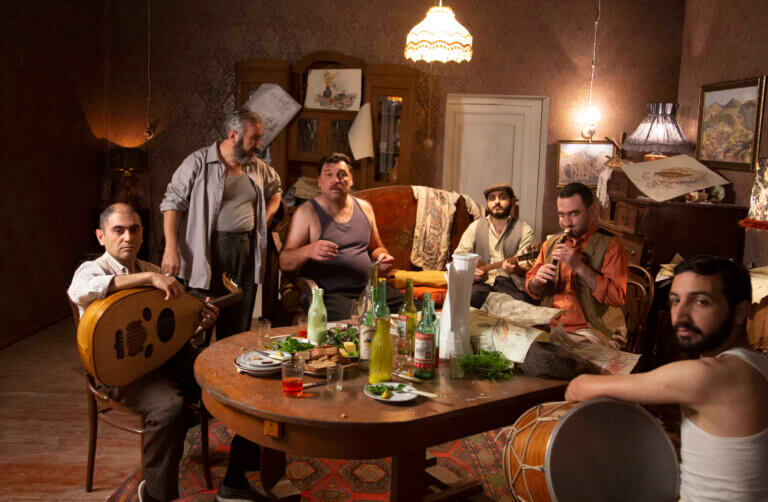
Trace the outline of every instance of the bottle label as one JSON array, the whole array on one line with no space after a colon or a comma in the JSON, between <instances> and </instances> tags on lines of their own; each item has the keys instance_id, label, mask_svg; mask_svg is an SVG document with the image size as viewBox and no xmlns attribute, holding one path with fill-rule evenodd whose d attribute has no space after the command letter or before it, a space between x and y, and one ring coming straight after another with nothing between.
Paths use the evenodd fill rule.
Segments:
<instances>
[{"instance_id":1,"label":"bottle label","mask_svg":"<svg viewBox=\"0 0 768 502\"><path fill-rule=\"evenodd\" d=\"M370 360L370 354L371 344L375 334L376 330L376 326L372 326L360 325L360 359L365 360Z\"/></svg>"},{"instance_id":2,"label":"bottle label","mask_svg":"<svg viewBox=\"0 0 768 502\"><path fill-rule=\"evenodd\" d=\"M409 320L407 315L400 315L397 322L397 332L398 354L407 354L407 346L408 342L407 338L408 332L408 320Z\"/></svg>"},{"instance_id":3,"label":"bottle label","mask_svg":"<svg viewBox=\"0 0 768 502\"><path fill-rule=\"evenodd\" d=\"M413 364L415 368L426 369L434 367L434 345L435 335L432 333L421 333L418 331L415 332L415 342Z\"/></svg>"}]
</instances>

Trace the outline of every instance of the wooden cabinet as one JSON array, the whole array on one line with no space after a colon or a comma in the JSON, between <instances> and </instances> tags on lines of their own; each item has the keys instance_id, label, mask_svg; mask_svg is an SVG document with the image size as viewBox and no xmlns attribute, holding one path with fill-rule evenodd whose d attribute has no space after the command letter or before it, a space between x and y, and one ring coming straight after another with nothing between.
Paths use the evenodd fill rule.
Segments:
<instances>
[{"instance_id":1,"label":"wooden cabinet","mask_svg":"<svg viewBox=\"0 0 768 502\"><path fill-rule=\"evenodd\" d=\"M305 110L299 113L289 129L289 149L288 158L292 161L317 163L329 152L341 152L352 156L347 136L356 114L352 112L334 112L319 110Z\"/></svg>"},{"instance_id":2,"label":"wooden cabinet","mask_svg":"<svg viewBox=\"0 0 768 502\"><path fill-rule=\"evenodd\" d=\"M685 258L700 254L709 254L723 256L741 261L744 249L744 230L736 223L746 216L747 208L729 204L703 204L679 202L655 202L637 197L641 194L623 172L615 171L609 183L610 207L600 209L599 225L622 238L628 253L630 262L643 266L655 275L661 264L670 262L677 252Z\"/></svg>"}]
</instances>

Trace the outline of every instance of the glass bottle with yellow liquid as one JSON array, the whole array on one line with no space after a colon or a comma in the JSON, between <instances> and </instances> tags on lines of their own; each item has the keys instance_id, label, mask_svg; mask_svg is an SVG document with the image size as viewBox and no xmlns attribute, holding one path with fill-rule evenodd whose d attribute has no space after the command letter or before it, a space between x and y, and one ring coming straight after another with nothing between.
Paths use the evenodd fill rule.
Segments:
<instances>
[{"instance_id":1,"label":"glass bottle with yellow liquid","mask_svg":"<svg viewBox=\"0 0 768 502\"><path fill-rule=\"evenodd\" d=\"M392 380L393 347L390 332L390 312L386 302L386 280L381 279L378 286L378 293L376 301L375 313L376 317L376 331L373 340L371 344L369 370L369 383L375 384Z\"/></svg>"}]
</instances>

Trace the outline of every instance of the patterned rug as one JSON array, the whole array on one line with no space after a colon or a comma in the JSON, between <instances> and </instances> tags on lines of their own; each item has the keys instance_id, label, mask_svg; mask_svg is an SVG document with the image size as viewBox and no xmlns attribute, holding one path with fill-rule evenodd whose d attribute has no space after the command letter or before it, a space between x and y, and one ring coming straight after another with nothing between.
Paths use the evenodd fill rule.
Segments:
<instances>
[{"instance_id":1,"label":"patterned rug","mask_svg":"<svg viewBox=\"0 0 768 502\"><path fill-rule=\"evenodd\" d=\"M390 458L369 460L341 460L288 456L287 474L296 488L302 491L302 501L335 502L352 500L359 501L385 501L389 499L389 487L391 462ZM463 480L481 480L487 497L499 501L512 501L502 469L503 437L496 441L499 429L436 446L429 450L438 460L438 464L450 470ZM199 425L191 429L187 437L184 456L180 468L180 502L211 502L215 500L216 490L225 474L231 436L227 429L214 420L209 429L209 442L211 467L214 489L206 491L201 462ZM137 500L136 490L141 479L141 471L137 470L108 498L109 502L133 502ZM250 473L249 478L253 486L260 486L258 473Z\"/></svg>"}]
</instances>

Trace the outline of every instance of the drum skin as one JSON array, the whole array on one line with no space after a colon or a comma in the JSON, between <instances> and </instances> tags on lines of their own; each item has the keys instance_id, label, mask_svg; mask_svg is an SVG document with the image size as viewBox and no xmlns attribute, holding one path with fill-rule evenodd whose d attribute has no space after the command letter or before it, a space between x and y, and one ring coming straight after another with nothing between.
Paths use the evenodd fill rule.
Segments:
<instances>
[{"instance_id":1,"label":"drum skin","mask_svg":"<svg viewBox=\"0 0 768 502\"><path fill-rule=\"evenodd\" d=\"M532 502L551 501L548 489L544 467L550 438L555 427L560 419L569 411L579 403L573 402L551 402L538 405L530 409L519 418L514 424L503 454L504 469L510 489L518 499Z\"/></svg>"},{"instance_id":2,"label":"drum skin","mask_svg":"<svg viewBox=\"0 0 768 502\"><path fill-rule=\"evenodd\" d=\"M549 501L562 502L580 501L601 502L616 502L644 500L677 502L679 489L679 466L675 449L660 423L644 409L638 405L606 398L595 398L582 403L564 402L544 403L528 410L515 423L507 440L503 458L504 472L511 490L517 500L533 502Z\"/></svg>"}]
</instances>

